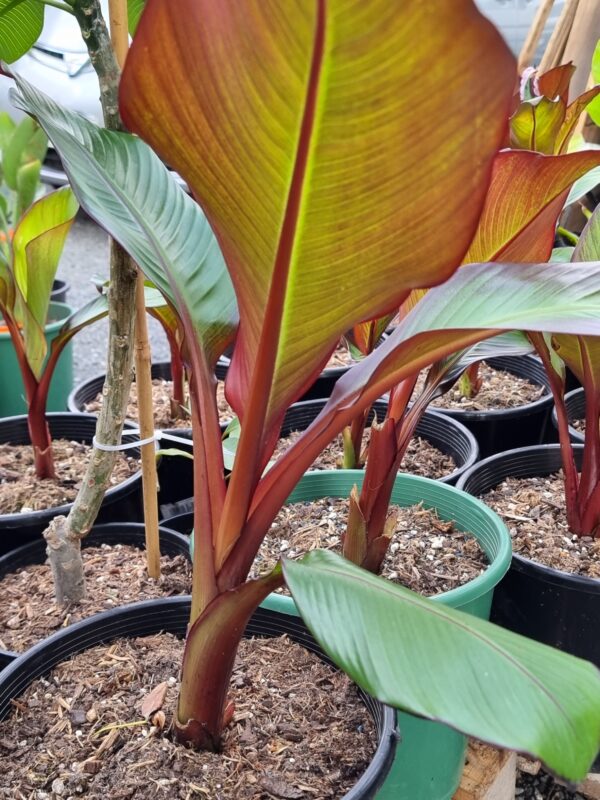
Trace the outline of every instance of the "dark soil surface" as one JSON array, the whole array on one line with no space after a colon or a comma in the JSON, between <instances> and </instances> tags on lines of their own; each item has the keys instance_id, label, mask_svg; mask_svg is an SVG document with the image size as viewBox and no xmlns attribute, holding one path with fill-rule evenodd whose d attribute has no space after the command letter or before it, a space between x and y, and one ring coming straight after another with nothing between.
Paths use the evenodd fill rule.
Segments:
<instances>
[{"instance_id":1,"label":"dark soil surface","mask_svg":"<svg viewBox=\"0 0 600 800\"><path fill-rule=\"evenodd\" d=\"M588 796L580 792L571 790L558 782L541 768L539 762L532 762L527 759L518 757L517 784L515 795L516 800L587 800Z\"/></svg>"},{"instance_id":2,"label":"dark soil surface","mask_svg":"<svg viewBox=\"0 0 600 800\"><path fill-rule=\"evenodd\" d=\"M184 645L172 636L164 634L92 648L57 667L49 679L36 681L15 704L13 717L0 724L0 749L3 765L0 777L0 798L66 798L83 796L92 800L120 800L156 798L210 798L214 800L336 800L352 787L368 765L377 744L373 723L350 680L286 638L243 641L231 681L231 697L235 706L233 721L224 734L223 754L196 753L173 742L168 728L176 706L177 680Z\"/></svg>"},{"instance_id":3,"label":"dark soil surface","mask_svg":"<svg viewBox=\"0 0 600 800\"><path fill-rule=\"evenodd\" d=\"M437 479L451 474L457 467L453 458L443 453L424 439L415 436L409 444L401 466L401 471L430 478ZM342 437L338 436L318 457L309 468L323 470L332 470L341 467L343 460L343 448ZM273 458L280 456L299 438L301 432L294 432L279 440ZM363 456L367 451L370 434L370 429L366 428L363 440Z\"/></svg>"},{"instance_id":4,"label":"dark soil surface","mask_svg":"<svg viewBox=\"0 0 600 800\"><path fill-rule=\"evenodd\" d=\"M56 472L59 477L55 480L48 479L41 481L36 477L33 456L33 448L29 445L0 444L0 514L7 514L41 510L56 507L73 501L77 494L82 477L85 473L90 456L91 445L65 440L54 440L53 445ZM111 486L117 485L135 473L139 468L138 460L119 453L110 481Z\"/></svg>"},{"instance_id":5,"label":"dark soil surface","mask_svg":"<svg viewBox=\"0 0 600 800\"><path fill-rule=\"evenodd\" d=\"M161 556L161 576L157 581L148 577L144 551L128 545L104 545L82 549L87 596L82 603L72 607L60 607L55 604L51 570L48 564L29 566L6 576L0 582L0 596L4 599L0 606L0 648L20 652L60 629L88 616L125 604L153 598L184 594L191 592L191 566L184 556Z\"/></svg>"},{"instance_id":6,"label":"dark soil surface","mask_svg":"<svg viewBox=\"0 0 600 800\"><path fill-rule=\"evenodd\" d=\"M389 513L396 515L395 528L383 567L382 576L427 596L438 594L465 584L483 572L489 562L474 537L455 530L453 523L440 520L434 512L418 506L403 508L392 506ZM341 551L341 539L346 527L348 511L348 499L327 497L309 502L293 503L282 508L263 543L254 563L255 574L271 569L280 557L298 558L313 549L322 548Z\"/></svg>"},{"instance_id":7,"label":"dark soil surface","mask_svg":"<svg viewBox=\"0 0 600 800\"><path fill-rule=\"evenodd\" d=\"M509 372L492 369L483 361L480 366L479 373L482 379L482 386L475 398L468 398L461 395L458 383L448 392L431 403L431 408L459 409L473 411L513 408L539 399L546 391L545 387L516 376ZM421 378L416 387L421 386L425 378Z\"/></svg>"},{"instance_id":8,"label":"dark soil surface","mask_svg":"<svg viewBox=\"0 0 600 800\"><path fill-rule=\"evenodd\" d=\"M567 523L565 509L564 486L561 472L547 477L527 478L509 478L481 497L485 503L495 510L505 521L513 539L513 547L516 552L527 558L560 570L589 577L600 578L600 538L578 537L570 533Z\"/></svg>"}]
</instances>

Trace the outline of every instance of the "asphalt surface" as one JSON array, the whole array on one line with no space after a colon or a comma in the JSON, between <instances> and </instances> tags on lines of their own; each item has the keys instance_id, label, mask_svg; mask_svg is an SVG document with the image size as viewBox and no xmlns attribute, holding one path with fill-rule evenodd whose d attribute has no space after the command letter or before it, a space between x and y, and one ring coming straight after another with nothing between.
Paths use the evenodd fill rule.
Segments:
<instances>
[{"instance_id":1,"label":"asphalt surface","mask_svg":"<svg viewBox=\"0 0 600 800\"><path fill-rule=\"evenodd\" d=\"M81 213L74 223L69 234L57 272L57 278L67 281L70 285L67 301L71 307L78 308L94 297L96 290L91 280L98 278L106 281L109 271L108 261L109 255L108 237L105 232ZM75 384L106 371L108 326L106 320L102 320L79 332L73 339ZM168 346L163 331L154 319L148 318L153 362L168 360Z\"/></svg>"}]
</instances>

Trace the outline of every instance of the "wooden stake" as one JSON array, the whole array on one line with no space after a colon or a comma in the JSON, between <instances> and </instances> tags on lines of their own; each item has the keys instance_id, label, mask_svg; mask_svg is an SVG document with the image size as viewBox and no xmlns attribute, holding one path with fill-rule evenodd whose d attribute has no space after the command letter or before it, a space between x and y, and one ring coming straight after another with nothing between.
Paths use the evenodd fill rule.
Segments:
<instances>
[{"instance_id":1,"label":"wooden stake","mask_svg":"<svg viewBox=\"0 0 600 800\"><path fill-rule=\"evenodd\" d=\"M540 73L545 72L559 65L562 61L564 51L579 4L579 0L565 0L564 6L540 63L539 68Z\"/></svg>"},{"instance_id":2,"label":"wooden stake","mask_svg":"<svg viewBox=\"0 0 600 800\"><path fill-rule=\"evenodd\" d=\"M475 741L470 741L467 753L467 759L460 786L452 800L514 800L515 794L516 772L516 754L509 751L499 750Z\"/></svg>"},{"instance_id":3,"label":"wooden stake","mask_svg":"<svg viewBox=\"0 0 600 800\"><path fill-rule=\"evenodd\" d=\"M574 17L562 57L563 62L572 61L577 68L571 81L570 88L570 97L571 101L584 92L588 83L588 77L590 73L593 54L600 35L600 3L596 0L580 0Z\"/></svg>"},{"instance_id":4,"label":"wooden stake","mask_svg":"<svg viewBox=\"0 0 600 800\"><path fill-rule=\"evenodd\" d=\"M138 416L141 440L154 436L151 367L151 352L149 344L145 304L143 275L138 271L136 290L135 348L135 366L138 403ZM154 442L141 446L142 474L147 566L149 576L156 579L160 577L160 554L158 528L158 510L157 495L158 485ZM128 31L127 0L109 0L109 8L111 37L116 57L120 67L124 66L129 44Z\"/></svg>"},{"instance_id":5,"label":"wooden stake","mask_svg":"<svg viewBox=\"0 0 600 800\"><path fill-rule=\"evenodd\" d=\"M518 72L520 73L527 67L532 65L535 52L549 16L554 4L554 0L541 0L526 39L519 56L518 63Z\"/></svg>"}]
</instances>

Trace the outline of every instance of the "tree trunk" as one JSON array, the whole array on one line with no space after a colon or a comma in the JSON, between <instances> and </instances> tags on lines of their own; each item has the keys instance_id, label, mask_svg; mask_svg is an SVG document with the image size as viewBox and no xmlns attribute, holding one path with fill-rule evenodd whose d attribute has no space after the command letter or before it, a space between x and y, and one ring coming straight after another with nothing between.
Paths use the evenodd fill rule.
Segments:
<instances>
[{"instance_id":1,"label":"tree trunk","mask_svg":"<svg viewBox=\"0 0 600 800\"><path fill-rule=\"evenodd\" d=\"M136 266L117 242L111 241L109 299L109 331L106 379L103 391L103 403L98 418L95 437L103 444L115 445L120 442L132 378L133 336L135 312ZM94 449L79 492L68 517L57 518L44 535L48 544L47 552L54 576L56 598L59 603L77 603L86 595L80 547L80 541L90 530L95 520L111 476L116 457L115 452ZM123 130L118 108L118 90L120 71L112 47L109 33L102 15L99 0L75 0L73 10L78 21L93 65L98 75L105 126L112 130Z\"/></svg>"}]
</instances>

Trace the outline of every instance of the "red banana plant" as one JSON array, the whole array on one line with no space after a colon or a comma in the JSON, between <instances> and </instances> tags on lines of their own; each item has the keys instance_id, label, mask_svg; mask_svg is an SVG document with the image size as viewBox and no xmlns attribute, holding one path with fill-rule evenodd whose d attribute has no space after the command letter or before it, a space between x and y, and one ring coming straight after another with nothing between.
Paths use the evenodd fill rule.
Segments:
<instances>
[{"instance_id":1,"label":"red banana plant","mask_svg":"<svg viewBox=\"0 0 600 800\"><path fill-rule=\"evenodd\" d=\"M255 580L247 580L251 564L279 508L319 452L351 421L385 391L430 364L507 329L600 333L600 323L588 311L600 296L600 263L576 266L578 281L566 281L562 265L474 263L458 270L477 230L498 150L504 140L515 75L514 61L499 35L468 0L412 1L398 6L385 0L362 3L351 0L250 0L243 4L230 0L148 0L120 84L124 122L184 177L204 211L178 188L151 149L138 137L104 131L63 109L19 79L18 104L39 119L60 154L80 203L126 248L180 316L184 330L184 359L189 372L194 445L195 533L192 604L174 732L180 741L216 750L232 710L227 702L228 684L241 635L256 606L287 578L301 609L317 576L333 590L352 576L357 598L392 593L405 612L384 619L409 621L416 660L401 680L390 680L389 661L375 659L368 671L358 665L364 629L358 616L335 628L323 645L370 691L413 712L445 720L476 735L540 754L560 772L577 779L593 757L598 741L599 680L588 666L451 611L389 585L334 557L281 566ZM382 345L344 375L314 424L267 470L285 411L315 379L342 335L361 322L393 313L414 289L435 287ZM225 480L213 365L236 338L225 392L242 424L232 474ZM485 712L474 700L482 692L447 692L445 664L464 687L478 679L462 665L484 659L490 675L510 674L514 703L487 691ZM422 699L423 663L416 651L423 652L440 682L434 707ZM422 217L433 233L413 243L407 221ZM456 659L440 655L440 624ZM513 725L527 696L526 724ZM438 180L426 194L420 189L434 174ZM377 648L399 640L381 636Z\"/></svg>"},{"instance_id":2,"label":"red banana plant","mask_svg":"<svg viewBox=\"0 0 600 800\"><path fill-rule=\"evenodd\" d=\"M572 533L579 536L600 537L600 339L596 336L577 336L557 334L550 338L537 335L533 338L546 369L555 403L564 479L567 522ZM579 473L569 433L569 420L564 397L565 389L565 363L584 387L585 397L585 428L583 456ZM600 258L600 206L593 213L586 225L573 252L571 264L565 264L566 271L578 262L592 258Z\"/></svg>"},{"instance_id":3,"label":"red banana plant","mask_svg":"<svg viewBox=\"0 0 600 800\"><path fill-rule=\"evenodd\" d=\"M54 478L55 474L51 437L46 418L47 399L54 370L64 348L78 330L105 315L107 309L106 298L100 295L66 320L49 347L44 332L49 311L52 286L65 240L78 209L78 204L70 189L66 188L46 195L29 207L17 222L13 236L6 246L6 255L0 256L0 314L11 338L21 373L28 410L28 429L33 450L36 475L39 479Z\"/></svg>"},{"instance_id":4,"label":"red banana plant","mask_svg":"<svg viewBox=\"0 0 600 800\"><path fill-rule=\"evenodd\" d=\"M545 155L526 151L504 150L498 154L494 162L491 180L478 226L463 263L508 261L525 262L542 262L550 259L558 220L572 183L600 163L600 157L595 150L566 155ZM444 382L448 388L448 377L465 358L457 355L438 364L430 371L425 388L409 410L409 404L418 376L418 372L391 390L387 415L382 425L372 426L365 476L360 493L355 488L350 499L350 511L343 546L344 554L361 565L371 571L378 572L385 557L392 530L387 522L389 505L395 477L417 425L425 410ZM404 307L418 310L425 292L413 292ZM478 362L473 353L466 358L475 372ZM476 381L476 374L470 374L470 381Z\"/></svg>"}]
</instances>

